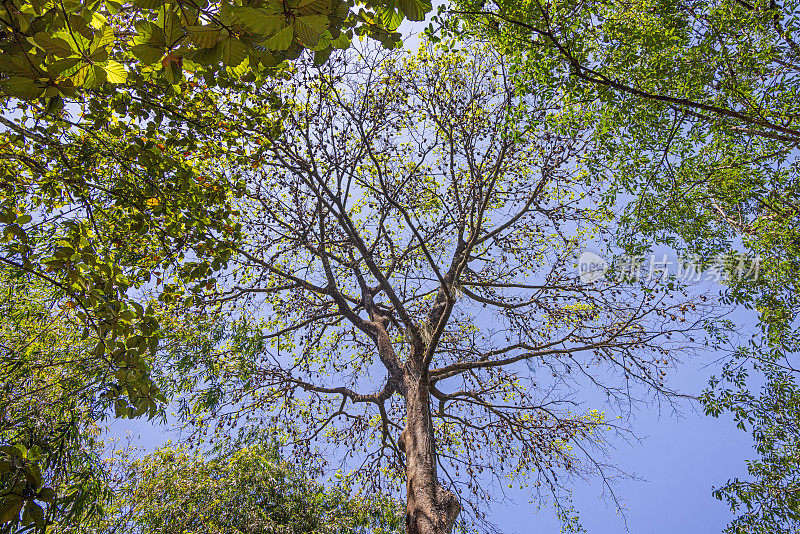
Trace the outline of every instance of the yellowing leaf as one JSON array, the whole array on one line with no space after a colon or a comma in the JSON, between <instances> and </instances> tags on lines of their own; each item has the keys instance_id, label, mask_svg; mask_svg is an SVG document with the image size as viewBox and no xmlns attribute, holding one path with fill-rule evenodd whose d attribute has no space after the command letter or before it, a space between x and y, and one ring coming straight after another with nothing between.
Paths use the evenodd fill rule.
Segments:
<instances>
[{"instance_id":1,"label":"yellowing leaf","mask_svg":"<svg viewBox=\"0 0 800 534\"><path fill-rule=\"evenodd\" d=\"M127 78L127 72L122 64L116 61L110 60L104 68L107 78L108 82L115 84L120 84L125 82Z\"/></svg>"}]
</instances>

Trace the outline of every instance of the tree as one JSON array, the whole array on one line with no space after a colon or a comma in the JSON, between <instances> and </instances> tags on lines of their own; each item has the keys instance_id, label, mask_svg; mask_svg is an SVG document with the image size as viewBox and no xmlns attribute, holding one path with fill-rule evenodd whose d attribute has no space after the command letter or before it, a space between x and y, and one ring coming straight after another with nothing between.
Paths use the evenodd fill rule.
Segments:
<instances>
[{"instance_id":1,"label":"tree","mask_svg":"<svg viewBox=\"0 0 800 534\"><path fill-rule=\"evenodd\" d=\"M601 464L580 460L614 423L598 412L574 413L573 395L578 387L596 386L611 399L627 404L641 391L671 395L663 380L664 368L692 342L682 338L697 326L691 317L696 304L672 284L669 290L653 277L620 280L581 276L576 266L584 246L607 235L612 214L603 200L601 184L588 181L575 164L590 150L585 125L550 93L518 95L502 58L486 48L448 44L442 48L423 48L414 58L375 52L335 57L320 69L298 62L296 76L268 84L225 108L239 127L251 165L214 163L244 184L240 208L243 239L231 258L230 271L219 276L217 296L198 296L193 304L227 309L248 331L249 352L222 350L222 356L205 362L216 376L211 384L199 377L189 411L201 438L208 430L206 418L215 419L219 428L292 428L287 444L295 458L325 450L328 458L341 458L341 469L367 490L396 491L395 481L405 479L407 533L450 533L463 508L479 519L481 503L493 498L481 476L501 481L525 481L558 493L567 474ZM277 111L264 101L271 94L293 104Z\"/></svg>"},{"instance_id":2,"label":"tree","mask_svg":"<svg viewBox=\"0 0 800 534\"><path fill-rule=\"evenodd\" d=\"M2 238L0 245L4 295L8 300L7 346L0 368L8 394L2 401L4 455L14 468L36 466L55 480L71 480L73 469L83 469L82 458L93 459L93 453L83 447L92 441L86 432L110 410L120 417L155 416L166 399L150 376L150 361L164 335L158 328L158 296L169 302L173 294L161 284L153 302L145 290L149 280L157 281L158 264L184 269L180 280L204 278L210 265L225 262L224 235L235 236L224 182L202 182L202 175L177 151L188 145L173 139L160 143L159 135L144 124L80 130L59 127L70 119L65 113L59 121L36 121L43 109L28 105L15 119L0 119L9 128L1 134L4 158L0 161ZM22 504L34 505L43 481L33 473L32 487L19 494L20 472L3 472L3 522L16 520ZM214 250L195 251L186 262L179 256L206 241L202 238L183 248L187 240L204 234L208 239L214 231ZM166 192L180 190L185 196L162 203ZM59 513L70 510L64 501L47 509ZM91 116L93 108L87 102L84 116ZM30 422L30 433L18 419ZM131 142L134 133L145 133Z\"/></svg>"},{"instance_id":3,"label":"tree","mask_svg":"<svg viewBox=\"0 0 800 534\"><path fill-rule=\"evenodd\" d=\"M757 368L766 375L766 383L756 395L747 382L745 369L740 365L728 367L725 380L735 387L714 387L705 393L704 403L711 414L717 415L725 411L732 412L742 428L751 428L759 458L747 462L749 479L733 478L714 490L714 496L727 502L737 516L725 529L726 534L750 533L757 534L789 534L796 531L800 521L800 502L796 497L800 481L800 466L797 460L797 452L800 447L800 428L798 418L798 401L800 397L795 378L798 372L781 368L769 360Z\"/></svg>"},{"instance_id":4,"label":"tree","mask_svg":"<svg viewBox=\"0 0 800 534\"><path fill-rule=\"evenodd\" d=\"M358 12L350 2L322 1L219 3L195 2L163 3L144 1L134 3L106 2L0 2L0 185L1 263L15 277L50 286L54 302L75 307L74 317L83 323L83 345L94 342L94 357L107 365L90 367L84 385L90 391L109 375L119 378L115 387L106 391L118 416L154 415L165 400L150 378L146 358L154 354L162 335L152 307L140 298L142 288L151 282L151 272L178 271L178 284L164 286L155 274L162 301L178 299L174 288L191 280L197 289L211 283L209 269L219 269L229 251L221 235L236 239L236 228L229 220L232 183L208 180L186 156L221 151L220 136L207 136L209 111L190 88L226 87L229 78L255 80L280 72L284 61L313 48L316 60L323 61L334 48L348 47L353 35L374 37L390 47L400 44L396 28L406 15L418 21L431 6L424 0L359 4ZM27 368L15 352L4 363L3 372L25 381L17 372ZM218 110L213 110L214 128L220 124ZM165 194L181 191L166 204ZM203 139L197 144L187 130ZM213 233L214 246L207 246Z\"/></svg>"},{"instance_id":5,"label":"tree","mask_svg":"<svg viewBox=\"0 0 800 534\"><path fill-rule=\"evenodd\" d=\"M166 335L157 321L157 299L168 306L183 297L187 284L196 292L213 283L212 271L223 268L237 234L231 207L235 185L218 176L212 181L196 162L225 148L226 136L215 129L224 122L193 87L212 91L244 77L251 83L283 71L287 61L313 49L316 61L324 61L334 48L346 48L354 36L375 38L388 47L400 45L396 28L405 17L419 21L431 7L425 0L354 3L337 1L249 2L39 2L0 2L0 226L0 262L12 278L25 278L60 306L71 306L72 327L82 334L78 348L91 351L82 384L70 384L91 398L101 395L105 402L93 404L93 410L113 410L118 417L154 416L166 400L150 375L149 361ZM105 414L94 412L87 420L66 395L53 400L49 415L57 419L78 417L84 427ZM40 380L20 373L30 371L27 360L14 351L2 363L2 374L22 383ZM5 433L7 452L28 450L21 433ZM16 475L3 479L3 495L16 483ZM87 437L75 426L74 447ZM51 369L70 373L75 369L58 364ZM174 283L164 283L168 272Z\"/></svg>"},{"instance_id":6,"label":"tree","mask_svg":"<svg viewBox=\"0 0 800 534\"><path fill-rule=\"evenodd\" d=\"M760 330L744 347L733 347L734 357L701 397L709 415L731 410L742 427L751 431L761 459L750 463L754 486L739 480L724 492L735 510L754 504L753 489L765 515L747 513L730 528L744 528L743 524L777 529L782 520L796 525L796 513L787 513L797 466L792 453L775 453L774 445L793 443L796 432L791 417L764 417L769 412L786 413L798 402L796 366L792 362L800 346L796 318L800 308L797 280L800 210L797 170L797 57L797 3L721 1L713 2L634 3L592 2L457 2L454 11L469 24L469 30L494 40L520 69L520 90L532 79L559 88L569 101L578 102L596 121L599 146L589 172L614 173L616 186L611 189L629 199L621 240L629 250L642 251L660 242L708 263L714 259L730 268L722 300L757 310ZM756 276L741 276L739 257L743 253L759 263ZM783 482L761 486L761 479ZM748 383L747 371L760 378ZM756 395L763 379L768 384ZM763 522L767 516L781 519Z\"/></svg>"},{"instance_id":7,"label":"tree","mask_svg":"<svg viewBox=\"0 0 800 534\"><path fill-rule=\"evenodd\" d=\"M54 532L157 532L161 534L182 534L188 531L199 534L337 533L341 532L383 534L398 533L402 527L397 503L378 495L369 497L353 495L348 487L324 487L313 481L301 466L280 457L275 447L260 442L239 447L229 442L210 458L182 447L164 446L140 459L117 458L116 470L121 478L114 482L114 497L107 513L91 522Z\"/></svg>"},{"instance_id":8,"label":"tree","mask_svg":"<svg viewBox=\"0 0 800 534\"><path fill-rule=\"evenodd\" d=\"M43 506L45 523L80 521L98 508L84 505L102 502L96 493L104 487L97 451L92 448L98 424L111 413L119 417L158 416L166 399L151 369L157 350L170 350L186 340L177 339L178 330L159 327L163 321L172 326L170 312L188 282L196 292L209 284L210 269L223 265L231 248L224 243L236 236L229 196L230 185L220 176L207 176L185 152L201 145L205 153L222 150L218 137L204 137L197 143L179 136L181 124L169 130L155 128L159 120L113 124L93 130L72 128L66 112L54 120L38 121L42 108L26 105L3 132L2 203L3 238L0 242L4 304L4 351L0 366L5 394L1 400L3 463L0 492L1 522L14 526L25 506ZM107 110L88 101L80 109L89 122ZM203 110L201 105L189 100L182 109ZM125 104L125 94L118 94L112 105Z\"/></svg>"}]
</instances>

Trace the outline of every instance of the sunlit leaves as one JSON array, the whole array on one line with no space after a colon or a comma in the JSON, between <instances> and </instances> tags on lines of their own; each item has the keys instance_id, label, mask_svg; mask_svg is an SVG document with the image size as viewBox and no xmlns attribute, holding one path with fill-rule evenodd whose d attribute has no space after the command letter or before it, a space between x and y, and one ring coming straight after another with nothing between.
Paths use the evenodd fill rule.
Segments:
<instances>
[{"instance_id":1,"label":"sunlit leaves","mask_svg":"<svg viewBox=\"0 0 800 534\"><path fill-rule=\"evenodd\" d=\"M90 532L124 525L125 531L134 534L157 531L167 534L183 534L189 529L198 532L211 530L224 534L279 531L305 533L372 532L376 534L402 533L402 522L397 502L379 495L360 495L344 484L326 487L313 480L313 473L304 472L309 466L281 458L276 444L260 442L239 446L227 442L206 456L181 447L165 446L140 459L119 458L115 467L126 474L119 484L107 516L88 523L80 532Z\"/></svg>"},{"instance_id":2,"label":"sunlit leaves","mask_svg":"<svg viewBox=\"0 0 800 534\"><path fill-rule=\"evenodd\" d=\"M3 48L0 71L4 78L0 86L6 96L28 100L42 96L74 96L74 88L97 89L106 84L116 85L126 83L128 72L137 71L150 78L163 76L168 83L177 83L186 71L201 69L212 72L238 68L237 77L249 72L257 76L269 71L279 60L296 58L302 48L314 49L320 58L330 54L329 40L320 46L321 36L327 31L334 37L355 30L393 46L399 37L395 31L403 14L412 20L421 20L432 5L424 0L407 0L396 8L393 0L385 4L368 2L366 8L385 14L376 18L362 8L351 10L353 3L337 0L295 0L288 2L270 0L253 4L236 0L213 4L180 4L158 0L140 0L129 5L123 16L119 11L121 4L105 0L86 6L73 2L55 4L31 0L13 9L2 7L0 15L7 38L0 42ZM164 56L172 59L162 65ZM183 57L195 61L183 63Z\"/></svg>"}]
</instances>

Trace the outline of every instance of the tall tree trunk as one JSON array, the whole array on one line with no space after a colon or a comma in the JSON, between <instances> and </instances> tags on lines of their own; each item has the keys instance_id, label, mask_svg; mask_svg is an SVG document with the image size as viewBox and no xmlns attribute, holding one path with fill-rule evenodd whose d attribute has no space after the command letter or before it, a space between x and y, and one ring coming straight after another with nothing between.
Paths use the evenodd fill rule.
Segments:
<instances>
[{"instance_id":1,"label":"tall tree trunk","mask_svg":"<svg viewBox=\"0 0 800 534\"><path fill-rule=\"evenodd\" d=\"M407 414L406 426L401 436L400 445L406 456L407 500L405 520L407 534L450 534L461 507L455 494L438 483L434 432L430 410L428 386L416 379L407 384L406 398Z\"/></svg>"}]
</instances>

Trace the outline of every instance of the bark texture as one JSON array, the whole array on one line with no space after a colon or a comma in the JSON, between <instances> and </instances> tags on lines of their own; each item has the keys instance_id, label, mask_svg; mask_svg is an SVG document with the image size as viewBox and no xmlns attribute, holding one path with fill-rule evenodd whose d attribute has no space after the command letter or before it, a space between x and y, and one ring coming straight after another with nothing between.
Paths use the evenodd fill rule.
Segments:
<instances>
[{"instance_id":1,"label":"bark texture","mask_svg":"<svg viewBox=\"0 0 800 534\"><path fill-rule=\"evenodd\" d=\"M437 477L435 439L430 410L428 386L412 378L413 383L407 385L407 417L405 429L400 438L400 447L405 452L406 460L407 499L405 521L407 534L450 534L461 509L456 495L442 486Z\"/></svg>"}]
</instances>

